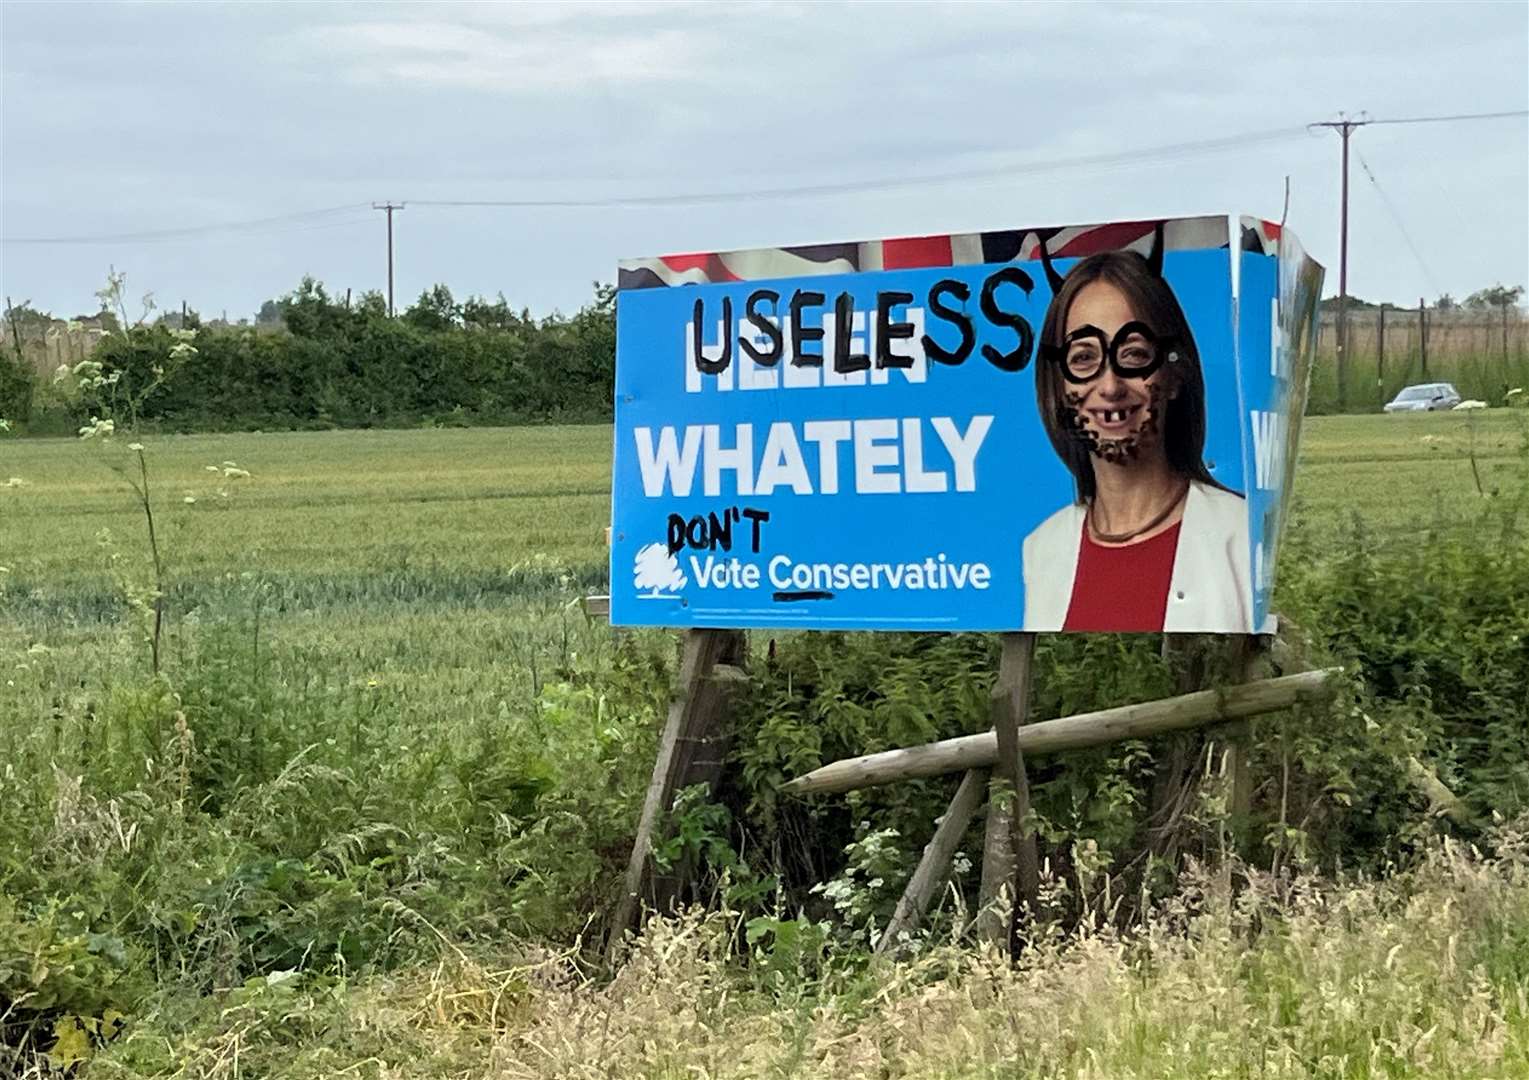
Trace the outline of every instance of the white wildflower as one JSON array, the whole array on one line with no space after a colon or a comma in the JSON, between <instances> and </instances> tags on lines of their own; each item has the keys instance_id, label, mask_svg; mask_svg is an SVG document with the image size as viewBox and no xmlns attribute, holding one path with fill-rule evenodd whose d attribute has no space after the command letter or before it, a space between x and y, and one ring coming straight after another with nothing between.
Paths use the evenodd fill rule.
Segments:
<instances>
[{"instance_id":1,"label":"white wildflower","mask_svg":"<svg viewBox=\"0 0 1529 1080\"><path fill-rule=\"evenodd\" d=\"M197 500L194 496L187 494L183 498L182 502L188 505L195 504Z\"/></svg>"},{"instance_id":2,"label":"white wildflower","mask_svg":"<svg viewBox=\"0 0 1529 1080\"><path fill-rule=\"evenodd\" d=\"M136 452L142 452L144 449L144 445L138 442L133 442L128 445L128 450Z\"/></svg>"}]
</instances>

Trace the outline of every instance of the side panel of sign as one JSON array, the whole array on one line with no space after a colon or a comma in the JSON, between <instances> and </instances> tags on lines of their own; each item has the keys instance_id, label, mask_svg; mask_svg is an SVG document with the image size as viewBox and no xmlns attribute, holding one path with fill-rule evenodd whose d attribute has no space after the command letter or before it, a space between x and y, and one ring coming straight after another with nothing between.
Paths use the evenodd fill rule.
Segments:
<instances>
[{"instance_id":1,"label":"side panel of sign","mask_svg":"<svg viewBox=\"0 0 1529 1080\"><path fill-rule=\"evenodd\" d=\"M1247 426L1245 445L1248 460L1251 557L1253 570L1255 626L1271 632L1270 611L1278 555L1293 480L1315 345L1316 316L1323 276L1322 268L1306 255L1290 229L1244 217L1239 273L1238 338Z\"/></svg>"}]
</instances>

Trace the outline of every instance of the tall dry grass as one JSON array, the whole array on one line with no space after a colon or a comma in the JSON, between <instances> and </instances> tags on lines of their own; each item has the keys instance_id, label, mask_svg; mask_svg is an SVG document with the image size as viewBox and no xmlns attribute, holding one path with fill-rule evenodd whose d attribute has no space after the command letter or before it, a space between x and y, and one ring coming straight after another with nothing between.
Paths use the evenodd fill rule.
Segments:
<instances>
[{"instance_id":1,"label":"tall dry grass","mask_svg":"<svg viewBox=\"0 0 1529 1080\"><path fill-rule=\"evenodd\" d=\"M523 1019L505 1025L489 1042L484 1075L507 1078L692 1077L715 1080L772 1076L883 1078L1069 1077L1078 1078L1409 1076L1476 1078L1529 1075L1529 866L1521 833L1490 860L1456 844L1442 844L1415 873L1389 881L1357 881L1341 887L1311 879L1276 880L1253 872L1234 896L1217 877L1202 875L1134 932L1119 933L1100 923L1073 936L1042 940L1016 969L997 953L952 943L933 948L917 960L827 979L816 991L784 981L771 994L752 987L726 963L730 929L721 915L653 923L618 976L605 987L531 975Z\"/></svg>"},{"instance_id":2,"label":"tall dry grass","mask_svg":"<svg viewBox=\"0 0 1529 1080\"><path fill-rule=\"evenodd\" d=\"M1457 842L1439 842L1412 870L1383 879L1275 878L1239 867L1236 890L1224 873L1192 875L1185 890L1128 933L1097 920L1072 934L1043 936L1016 968L996 952L956 941L932 942L915 960L860 962L787 974L740 946L734 917L717 911L650 923L612 979L583 970L570 953L530 952L497 969L456 953L437 967L350 990L267 988L263 1012L244 1000L223 1007L207 1028L175 1033L151 1016L94 1063L91 1077L258 1076L486 1077L501 1080L739 1080L772 1077L933 1080L1021 1077L1128 1080L1175 1078L1437 1077L1477 1080L1529 1076L1529 821L1499 832L1491 856ZM135 1049L150 1042L170 1049L160 1071L134 1069Z\"/></svg>"}]
</instances>

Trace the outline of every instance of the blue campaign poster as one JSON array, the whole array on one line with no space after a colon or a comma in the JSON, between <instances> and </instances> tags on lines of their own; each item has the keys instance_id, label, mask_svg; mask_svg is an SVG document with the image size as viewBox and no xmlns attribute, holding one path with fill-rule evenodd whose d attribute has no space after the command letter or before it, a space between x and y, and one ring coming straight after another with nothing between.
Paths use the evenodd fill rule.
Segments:
<instances>
[{"instance_id":1,"label":"blue campaign poster","mask_svg":"<svg viewBox=\"0 0 1529 1080\"><path fill-rule=\"evenodd\" d=\"M1274 543L1282 483L1264 488L1253 424L1292 400L1269 356L1271 325L1236 318L1232 258L1270 312L1277 292L1275 256L1233 251L1228 218L1214 217L668 257L623 263L618 298L611 616L616 625L964 630L1152 630L1242 632L1261 626ZM1294 428L1276 417L1281 439ZM1256 372L1245 354L1262 351Z\"/></svg>"}]
</instances>

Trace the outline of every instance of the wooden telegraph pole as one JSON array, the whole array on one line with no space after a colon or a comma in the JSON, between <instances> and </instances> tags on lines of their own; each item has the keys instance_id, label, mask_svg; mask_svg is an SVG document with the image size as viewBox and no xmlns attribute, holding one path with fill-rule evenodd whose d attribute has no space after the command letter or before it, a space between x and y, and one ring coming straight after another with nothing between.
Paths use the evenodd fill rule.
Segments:
<instances>
[{"instance_id":1,"label":"wooden telegraph pole","mask_svg":"<svg viewBox=\"0 0 1529 1080\"><path fill-rule=\"evenodd\" d=\"M1331 128L1338 131L1342 140L1339 293L1337 332L1338 339L1337 386L1339 411L1343 411L1347 402L1347 376L1348 344L1346 311L1347 307L1347 267L1349 188L1349 139L1354 130L1369 123L1368 119L1351 120L1340 115L1340 120L1316 123L1309 126Z\"/></svg>"},{"instance_id":2,"label":"wooden telegraph pole","mask_svg":"<svg viewBox=\"0 0 1529 1080\"><path fill-rule=\"evenodd\" d=\"M386 212L387 232L387 288L388 310L390 318L395 314L394 291L393 215L394 211L401 210L406 207L404 203L394 204L390 202L378 203L372 203L374 209L382 210Z\"/></svg>"}]
</instances>

